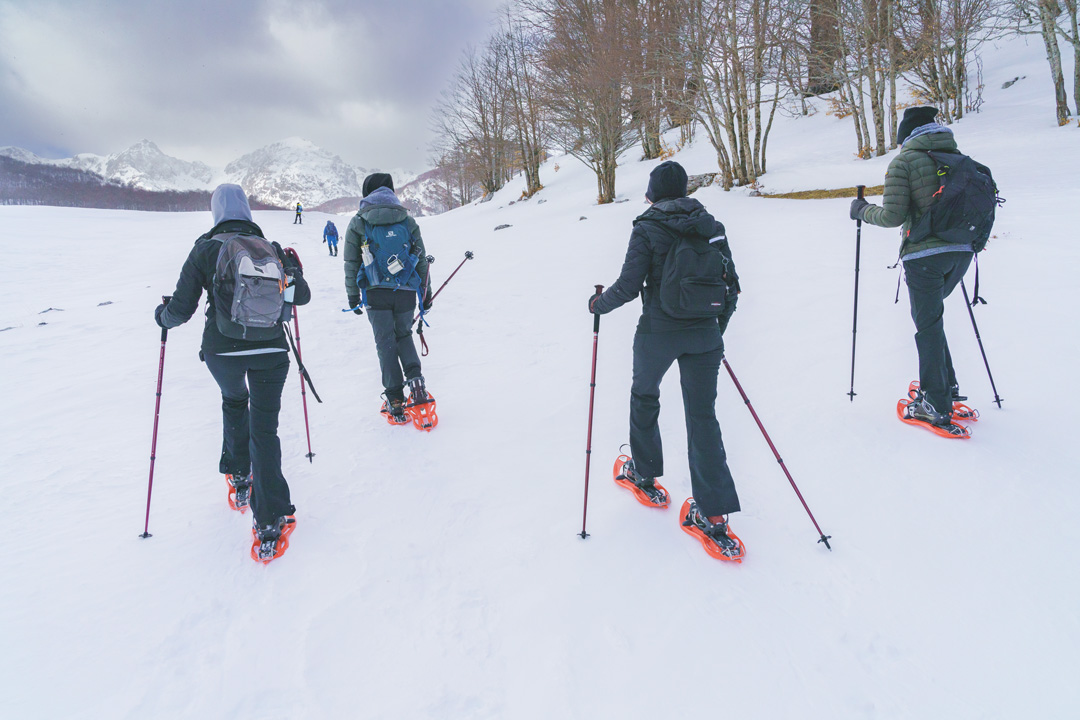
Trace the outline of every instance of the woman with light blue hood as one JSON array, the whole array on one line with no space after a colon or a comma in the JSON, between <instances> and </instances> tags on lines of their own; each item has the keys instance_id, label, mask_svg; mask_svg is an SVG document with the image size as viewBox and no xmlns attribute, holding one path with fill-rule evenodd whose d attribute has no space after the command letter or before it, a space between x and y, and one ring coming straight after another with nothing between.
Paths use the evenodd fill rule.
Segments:
<instances>
[{"instance_id":1,"label":"woman with light blue hood","mask_svg":"<svg viewBox=\"0 0 1080 720\"><path fill-rule=\"evenodd\" d=\"M299 263L276 242L268 243L260 227L253 222L247 198L240 185L222 184L212 193L211 204L214 226L197 240L184 264L172 298L158 307L154 318L161 328L173 328L186 322L196 313L203 290L208 294L200 355L222 391L223 439L219 469L228 482L230 507L244 513L250 505L254 516L255 545L252 553L259 561L255 548L270 543L271 559L282 554L295 521L289 488L281 469L281 448L277 433L281 396L290 365L282 322L292 314L290 304L306 305L311 295ZM237 254L245 282L260 272L253 284L272 289L271 296L281 293L273 317L261 327L251 329L228 318L238 318L237 311L217 307L223 295L221 277L228 275L228 268L220 263L228 248L244 247L245 251Z\"/></svg>"}]
</instances>

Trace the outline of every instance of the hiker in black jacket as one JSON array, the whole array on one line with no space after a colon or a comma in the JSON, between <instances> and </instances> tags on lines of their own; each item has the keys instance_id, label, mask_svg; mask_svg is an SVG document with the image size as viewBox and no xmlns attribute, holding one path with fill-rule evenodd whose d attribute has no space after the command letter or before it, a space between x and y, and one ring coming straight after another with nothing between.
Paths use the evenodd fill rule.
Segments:
<instances>
[{"instance_id":1,"label":"hiker in black jacket","mask_svg":"<svg viewBox=\"0 0 1080 720\"><path fill-rule=\"evenodd\" d=\"M718 373L724 351L722 335L734 310L734 296L721 316L689 320L673 318L660 308L659 291L666 255L679 235L706 239L730 260L730 253L724 227L696 200L686 197L687 173L677 162L669 161L658 165L651 173L646 198L652 206L636 219L619 279L604 292L590 297L589 312L605 314L642 295L643 307L633 344L633 374L630 409L630 435L631 459L623 473L649 494L656 478L664 474L661 438L658 423L660 407L659 392L661 380L674 361L678 360L684 401L693 502L686 520L703 529L720 547L739 554L728 534L725 516L741 509L728 465L715 410ZM731 265L731 295L738 291L737 277Z\"/></svg>"},{"instance_id":2,"label":"hiker in black jacket","mask_svg":"<svg viewBox=\"0 0 1080 720\"><path fill-rule=\"evenodd\" d=\"M211 201L214 227L197 239L184 265L173 295L168 303L158 306L154 317L160 327L171 328L187 322L196 311L203 291L207 291L207 303L200 355L221 389L223 418L223 440L219 471L225 474L230 486L230 505L243 511L249 493L256 529L279 527L296 511L290 500L289 487L282 473L280 443L277 432L282 390L287 377L289 361L284 331L279 327L275 338L259 341L234 339L223 334L217 327L213 283L221 242L215 237L224 233L239 232L265 237L260 227L253 222L247 198L239 185L223 184L214 191ZM275 241L273 245L293 284L292 304L303 305L310 301L311 294L300 267L290 260Z\"/></svg>"}]
</instances>

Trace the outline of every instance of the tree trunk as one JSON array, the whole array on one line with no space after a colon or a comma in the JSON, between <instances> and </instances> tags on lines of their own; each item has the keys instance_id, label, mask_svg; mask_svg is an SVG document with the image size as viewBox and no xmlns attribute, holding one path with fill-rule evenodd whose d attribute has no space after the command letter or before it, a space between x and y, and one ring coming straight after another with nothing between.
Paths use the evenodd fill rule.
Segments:
<instances>
[{"instance_id":1,"label":"tree trunk","mask_svg":"<svg viewBox=\"0 0 1080 720\"><path fill-rule=\"evenodd\" d=\"M1063 126L1067 121L1069 112L1057 36L1056 17L1061 11L1055 0L1039 0L1040 19L1042 26L1042 32L1055 90L1056 113L1058 124Z\"/></svg>"}]
</instances>

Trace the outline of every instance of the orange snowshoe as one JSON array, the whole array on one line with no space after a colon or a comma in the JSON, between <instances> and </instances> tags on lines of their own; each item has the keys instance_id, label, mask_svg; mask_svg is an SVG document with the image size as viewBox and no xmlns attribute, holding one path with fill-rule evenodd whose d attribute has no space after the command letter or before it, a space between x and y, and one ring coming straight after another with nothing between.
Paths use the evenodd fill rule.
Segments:
<instances>
[{"instance_id":1,"label":"orange snowshoe","mask_svg":"<svg viewBox=\"0 0 1080 720\"><path fill-rule=\"evenodd\" d=\"M978 411L971 408L962 402L954 400L952 406L951 415L952 421L977 422L979 417ZM908 395L911 400L916 400L920 391L920 385L919 381L913 381L909 384Z\"/></svg>"},{"instance_id":2,"label":"orange snowshoe","mask_svg":"<svg viewBox=\"0 0 1080 720\"><path fill-rule=\"evenodd\" d=\"M438 418L436 410L436 403L434 398L430 393L424 392L425 399L421 400L414 400L411 395L409 400L404 406L405 413L412 421L415 427L419 430L430 432L438 423Z\"/></svg>"},{"instance_id":3,"label":"orange snowshoe","mask_svg":"<svg viewBox=\"0 0 1080 720\"><path fill-rule=\"evenodd\" d=\"M249 475L246 479L246 481L233 474L226 474L225 476L229 489L227 501L231 509L245 514L250 505L251 483L251 479Z\"/></svg>"},{"instance_id":4,"label":"orange snowshoe","mask_svg":"<svg viewBox=\"0 0 1080 720\"><path fill-rule=\"evenodd\" d=\"M295 528L296 521L294 516L282 517L277 538L269 537L264 540L260 540L257 530L252 527L253 542L251 550L251 556L253 560L266 564L282 556L289 547L289 537Z\"/></svg>"},{"instance_id":5,"label":"orange snowshoe","mask_svg":"<svg viewBox=\"0 0 1080 720\"><path fill-rule=\"evenodd\" d=\"M948 425L940 426L921 420L907 417L906 414L907 407L914 401L908 398L901 398L897 404L897 415L900 420L906 424L919 426L929 430L939 436L951 439L970 439L971 434L970 429L951 421Z\"/></svg>"},{"instance_id":6,"label":"orange snowshoe","mask_svg":"<svg viewBox=\"0 0 1080 720\"><path fill-rule=\"evenodd\" d=\"M731 530L727 523L713 523L700 514L692 498L688 498L684 503L681 510L681 527L687 533L698 539L707 553L711 556L720 560L728 562L741 563L746 553L744 544Z\"/></svg>"},{"instance_id":7,"label":"orange snowshoe","mask_svg":"<svg viewBox=\"0 0 1080 720\"><path fill-rule=\"evenodd\" d=\"M385 417L387 422L392 425L407 425L411 421L406 411L404 401L398 401L394 403L389 400L385 400L380 411Z\"/></svg>"},{"instance_id":8,"label":"orange snowshoe","mask_svg":"<svg viewBox=\"0 0 1080 720\"><path fill-rule=\"evenodd\" d=\"M647 506L657 508L668 508L670 501L669 495L664 487L653 479L647 479L639 478L634 471L633 460L625 454L620 454L614 463L613 474L614 481L619 485L631 491L640 503Z\"/></svg>"}]
</instances>

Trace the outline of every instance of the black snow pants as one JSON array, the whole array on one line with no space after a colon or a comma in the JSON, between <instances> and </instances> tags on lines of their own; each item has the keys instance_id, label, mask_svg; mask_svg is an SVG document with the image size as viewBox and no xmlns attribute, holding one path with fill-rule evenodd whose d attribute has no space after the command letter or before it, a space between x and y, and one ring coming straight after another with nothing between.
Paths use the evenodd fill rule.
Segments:
<instances>
[{"instance_id":1,"label":"black snow pants","mask_svg":"<svg viewBox=\"0 0 1080 720\"><path fill-rule=\"evenodd\" d=\"M416 309L417 294L413 291L376 288L368 291L367 296L369 307L367 314L373 330L381 370L382 382L388 400L396 399L404 400L404 381L421 375L421 364L412 336L413 317Z\"/></svg>"},{"instance_id":2,"label":"black snow pants","mask_svg":"<svg viewBox=\"0 0 1080 720\"><path fill-rule=\"evenodd\" d=\"M961 281L973 258L973 252L947 252L904 262L906 281L909 291L912 318L916 328L915 338L919 359L919 381L927 400L940 414L948 414L952 408L952 387L958 385L946 338L943 319L944 301Z\"/></svg>"},{"instance_id":3,"label":"black snow pants","mask_svg":"<svg viewBox=\"0 0 1080 720\"><path fill-rule=\"evenodd\" d=\"M252 476L251 507L257 523L261 525L269 524L278 518L296 512L290 500L290 491L281 469L281 447L277 434L281 397L290 365L287 351L261 354L234 356L205 354L205 363L221 389L223 418L223 445L219 469L221 473L246 474L250 469Z\"/></svg>"},{"instance_id":4,"label":"black snow pants","mask_svg":"<svg viewBox=\"0 0 1080 720\"><path fill-rule=\"evenodd\" d=\"M664 474L662 444L658 423L660 410L659 391L662 378L673 363L678 360L686 420L689 464L693 496L704 516L716 516L740 511L740 506L734 483L726 461L726 454L715 412L718 373L723 355L723 341L718 328L652 333L639 333L635 335L630 415L630 437L631 453L638 473L645 477L659 477Z\"/></svg>"}]
</instances>

